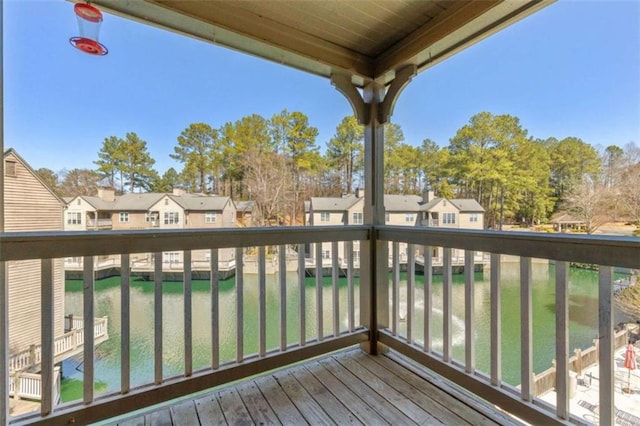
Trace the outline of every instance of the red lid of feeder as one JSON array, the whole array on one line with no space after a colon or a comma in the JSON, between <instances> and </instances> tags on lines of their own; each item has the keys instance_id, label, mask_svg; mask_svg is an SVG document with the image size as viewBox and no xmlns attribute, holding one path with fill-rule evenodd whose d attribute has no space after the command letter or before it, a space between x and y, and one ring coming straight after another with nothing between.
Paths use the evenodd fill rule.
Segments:
<instances>
[{"instance_id":1,"label":"red lid of feeder","mask_svg":"<svg viewBox=\"0 0 640 426\"><path fill-rule=\"evenodd\" d=\"M94 40L82 37L73 37L68 41L76 48L86 53L93 55L98 55L102 56L107 54L108 50L105 46L98 42Z\"/></svg>"},{"instance_id":2,"label":"red lid of feeder","mask_svg":"<svg viewBox=\"0 0 640 426\"><path fill-rule=\"evenodd\" d=\"M103 18L102 14L99 9L95 7L88 4L81 3L77 3L74 7L74 11L78 17L79 17L90 22L97 23L102 22Z\"/></svg>"}]
</instances>

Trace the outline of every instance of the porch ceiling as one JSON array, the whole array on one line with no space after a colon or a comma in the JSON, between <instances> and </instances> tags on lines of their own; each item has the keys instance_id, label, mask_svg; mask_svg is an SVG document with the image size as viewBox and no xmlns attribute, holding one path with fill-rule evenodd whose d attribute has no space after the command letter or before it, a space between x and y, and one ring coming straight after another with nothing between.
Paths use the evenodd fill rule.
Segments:
<instances>
[{"instance_id":1,"label":"porch ceiling","mask_svg":"<svg viewBox=\"0 0 640 426\"><path fill-rule=\"evenodd\" d=\"M354 84L361 86L374 79L387 84L395 77L395 70L409 64L415 64L421 71L549 4L555 0L370 0L351 1L341 0L147 0L143 1L93 0L94 4L111 13L148 23L326 77L339 73L351 75Z\"/></svg>"}]
</instances>

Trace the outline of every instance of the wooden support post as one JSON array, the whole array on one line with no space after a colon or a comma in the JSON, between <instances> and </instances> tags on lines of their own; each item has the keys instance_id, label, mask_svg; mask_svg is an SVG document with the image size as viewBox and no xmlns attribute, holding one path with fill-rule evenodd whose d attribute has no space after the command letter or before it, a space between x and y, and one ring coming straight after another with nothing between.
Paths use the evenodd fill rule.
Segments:
<instances>
[{"instance_id":1,"label":"wooden support post","mask_svg":"<svg viewBox=\"0 0 640 426\"><path fill-rule=\"evenodd\" d=\"M361 246L360 322L370 330L370 341L363 345L363 349L374 355L378 353L378 341L377 333L380 328L389 328L390 323L389 306L388 253L388 243L378 240L373 227L385 224L384 195L384 124L388 123L399 95L415 74L417 70L416 65L408 65L397 70L395 78L387 88L378 82L372 81L365 85L362 96L353 84L350 76L337 74L331 77L332 84L348 99L359 123L365 126L364 133L365 142L364 153L364 181L365 185L364 210L364 222L372 227L372 234L367 242Z\"/></svg>"}]
</instances>

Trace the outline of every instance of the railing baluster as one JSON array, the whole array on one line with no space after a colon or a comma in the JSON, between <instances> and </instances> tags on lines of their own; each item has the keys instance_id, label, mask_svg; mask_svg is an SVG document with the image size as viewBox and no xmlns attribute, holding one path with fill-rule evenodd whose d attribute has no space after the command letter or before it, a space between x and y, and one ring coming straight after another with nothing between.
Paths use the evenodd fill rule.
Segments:
<instances>
[{"instance_id":1,"label":"railing baluster","mask_svg":"<svg viewBox=\"0 0 640 426\"><path fill-rule=\"evenodd\" d=\"M121 393L127 393L130 389L130 274L130 254L122 254L121 257L121 341Z\"/></svg>"},{"instance_id":2,"label":"railing baluster","mask_svg":"<svg viewBox=\"0 0 640 426\"><path fill-rule=\"evenodd\" d=\"M451 362L452 356L451 351L452 353L452 249L449 247L444 247L443 250L443 362Z\"/></svg>"},{"instance_id":3,"label":"railing baluster","mask_svg":"<svg viewBox=\"0 0 640 426\"><path fill-rule=\"evenodd\" d=\"M569 346L568 335L569 316L568 307L568 295L569 267L568 262L558 261L556 264L556 277L555 281L556 297L556 368L557 416L563 419L567 419L569 414L569 399L568 350Z\"/></svg>"},{"instance_id":4,"label":"railing baluster","mask_svg":"<svg viewBox=\"0 0 640 426\"><path fill-rule=\"evenodd\" d=\"M465 288L465 367L468 374L473 374L475 370L475 317L474 313L475 301L475 288L474 275L475 271L474 258L474 251L469 250L465 250L465 264L464 268Z\"/></svg>"},{"instance_id":5,"label":"railing baluster","mask_svg":"<svg viewBox=\"0 0 640 426\"><path fill-rule=\"evenodd\" d=\"M323 268L322 247L322 243L317 243L315 247L315 271L316 293L316 314L317 340L320 341L323 339L323 316L324 312L323 307Z\"/></svg>"},{"instance_id":6,"label":"railing baluster","mask_svg":"<svg viewBox=\"0 0 640 426\"><path fill-rule=\"evenodd\" d=\"M214 370L219 368L220 361L219 338L219 266L219 255L218 249L210 249L210 267L211 271L210 275L211 321L211 365Z\"/></svg>"},{"instance_id":7,"label":"railing baluster","mask_svg":"<svg viewBox=\"0 0 640 426\"><path fill-rule=\"evenodd\" d=\"M83 376L83 400L85 404L91 403L94 398L93 394L94 372L94 319L95 315L94 308L94 288L95 284L94 267L94 261L92 256L85 256L83 261L84 265L83 270L83 345L83 365L84 369Z\"/></svg>"},{"instance_id":8,"label":"railing baluster","mask_svg":"<svg viewBox=\"0 0 640 426\"><path fill-rule=\"evenodd\" d=\"M431 326L432 318L432 295L433 273L433 267L432 246L424 246L423 248L424 256L423 255L424 280L424 352L431 352L432 346Z\"/></svg>"},{"instance_id":9,"label":"railing baluster","mask_svg":"<svg viewBox=\"0 0 640 426\"><path fill-rule=\"evenodd\" d=\"M354 285L353 278L354 259L353 256L353 241L345 241L345 249L347 261L347 284L348 288L347 295L347 307L348 323L348 327L349 333L353 331L355 327Z\"/></svg>"},{"instance_id":10,"label":"railing baluster","mask_svg":"<svg viewBox=\"0 0 640 426\"><path fill-rule=\"evenodd\" d=\"M6 262L0 261L0 359L5 360L0 363L0 424L8 424L9 414L9 402L10 384L8 363L5 361L9 359L8 344L9 339L8 332L8 290L7 269Z\"/></svg>"},{"instance_id":11,"label":"railing baluster","mask_svg":"<svg viewBox=\"0 0 640 426\"><path fill-rule=\"evenodd\" d=\"M598 316L599 320L599 383L600 387L599 392L599 417L600 425L613 425L615 422L614 393L614 384L615 380L614 369L614 356L613 309L613 268L608 266L601 266L599 268L599 312Z\"/></svg>"},{"instance_id":12,"label":"railing baluster","mask_svg":"<svg viewBox=\"0 0 640 426\"><path fill-rule=\"evenodd\" d=\"M339 320L339 289L338 284L339 274L338 241L332 241L332 290L333 332L333 336L336 337L340 334Z\"/></svg>"},{"instance_id":13,"label":"railing baluster","mask_svg":"<svg viewBox=\"0 0 640 426\"><path fill-rule=\"evenodd\" d=\"M243 277L243 248L241 247L236 248L236 273L235 277L236 295L236 362L241 363L244 358L244 318L243 309L244 305L243 300Z\"/></svg>"},{"instance_id":14,"label":"railing baluster","mask_svg":"<svg viewBox=\"0 0 640 426\"><path fill-rule=\"evenodd\" d=\"M306 272L304 255L303 254L305 250L304 246L301 242L298 246L299 259L298 257L298 288L299 292L298 307L299 339L299 345L303 347L306 343L306 311L305 304L306 300L305 289L305 280ZM322 243L316 243L317 245Z\"/></svg>"},{"instance_id":15,"label":"railing baluster","mask_svg":"<svg viewBox=\"0 0 640 426\"><path fill-rule=\"evenodd\" d=\"M399 242L393 242L392 245L392 304L391 308L392 320L392 333L394 336L399 334L399 323L400 313L399 309L400 299L400 277L399 254Z\"/></svg>"},{"instance_id":16,"label":"railing baluster","mask_svg":"<svg viewBox=\"0 0 640 426\"><path fill-rule=\"evenodd\" d=\"M520 257L521 309L521 398L525 401L532 401L533 350L532 340L533 336L532 311L532 271L531 267L532 263L531 258L527 257Z\"/></svg>"},{"instance_id":17,"label":"railing baluster","mask_svg":"<svg viewBox=\"0 0 640 426\"><path fill-rule=\"evenodd\" d=\"M501 254L491 253L490 262L490 288L491 322L490 332L491 348L490 353L491 361L490 366L491 384L495 386L499 385L501 381L501 327L500 320L501 316L500 277L500 270Z\"/></svg>"},{"instance_id":18,"label":"railing baluster","mask_svg":"<svg viewBox=\"0 0 640 426\"><path fill-rule=\"evenodd\" d=\"M41 378L42 382L41 393L41 412L43 416L52 412L53 406L53 382L54 378L53 374L54 364L54 304L53 261L50 259L42 259L41 262ZM3 360L1 362L5 363L7 361Z\"/></svg>"},{"instance_id":19,"label":"railing baluster","mask_svg":"<svg viewBox=\"0 0 640 426\"><path fill-rule=\"evenodd\" d=\"M415 255L414 251L415 249L413 244L407 244L407 289L408 293L407 300L407 340L410 345L414 342L413 330L414 326L415 298Z\"/></svg>"},{"instance_id":20,"label":"railing baluster","mask_svg":"<svg viewBox=\"0 0 640 426\"><path fill-rule=\"evenodd\" d=\"M192 258L192 254L191 250L185 250L183 253L183 266L184 271L183 275L184 285L183 289L184 299L184 373L186 377L191 376L193 371L192 342L192 267L191 262Z\"/></svg>"},{"instance_id":21,"label":"railing baluster","mask_svg":"<svg viewBox=\"0 0 640 426\"><path fill-rule=\"evenodd\" d=\"M163 296L162 292L163 288L163 275L162 277L163 255L162 251L154 253L154 346L155 350L154 355L154 380L156 384L161 384L163 380ZM86 325L86 317L85 322Z\"/></svg>"},{"instance_id":22,"label":"railing baluster","mask_svg":"<svg viewBox=\"0 0 640 426\"><path fill-rule=\"evenodd\" d=\"M280 298L279 314L280 322L280 350L284 352L287 347L287 320L286 311L287 307L286 298L286 246L281 244L279 247L279 276ZM304 255L298 254L302 257Z\"/></svg>"},{"instance_id":23,"label":"railing baluster","mask_svg":"<svg viewBox=\"0 0 640 426\"><path fill-rule=\"evenodd\" d=\"M259 356L263 358L266 354L266 256L265 252L266 252L265 246L260 246L258 256L258 269L259 299L259 309L258 326L259 330L258 347Z\"/></svg>"}]
</instances>

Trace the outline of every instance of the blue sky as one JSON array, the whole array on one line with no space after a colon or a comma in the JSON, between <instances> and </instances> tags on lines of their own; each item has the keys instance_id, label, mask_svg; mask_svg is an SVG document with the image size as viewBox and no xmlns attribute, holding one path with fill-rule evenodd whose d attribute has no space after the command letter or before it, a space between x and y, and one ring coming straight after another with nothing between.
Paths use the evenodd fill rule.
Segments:
<instances>
[{"instance_id":1,"label":"blue sky","mask_svg":"<svg viewBox=\"0 0 640 426\"><path fill-rule=\"evenodd\" d=\"M323 148L343 116L353 113L345 99L324 79L239 53L109 15L102 24L99 40L111 50L106 57L91 57L72 48L67 40L79 32L71 3L63 1L4 0L4 80L5 148L13 147L35 168L46 167L52 169L92 168L103 140L112 135L123 137L126 132L135 132L145 140L160 172L179 165L169 158L180 132L192 122L205 122L215 127L255 112L268 118L283 109L303 111L319 130L318 145ZM427 137L444 146L474 113L515 114L532 136L539 138L576 136L597 147L640 142L640 1L584 1L558 2L417 76L399 98L393 120L402 126L407 143L418 144Z\"/></svg>"}]
</instances>

